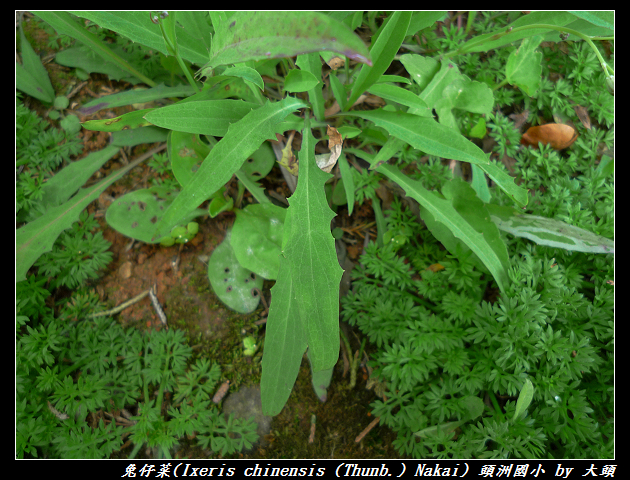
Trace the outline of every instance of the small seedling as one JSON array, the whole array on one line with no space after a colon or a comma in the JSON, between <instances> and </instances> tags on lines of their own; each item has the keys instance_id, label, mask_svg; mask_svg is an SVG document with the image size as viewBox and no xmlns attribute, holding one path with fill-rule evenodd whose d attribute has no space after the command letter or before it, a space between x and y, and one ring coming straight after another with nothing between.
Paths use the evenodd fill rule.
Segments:
<instances>
[{"instance_id":1,"label":"small seedling","mask_svg":"<svg viewBox=\"0 0 630 480\"><path fill-rule=\"evenodd\" d=\"M243 348L244 346L243 354L246 356L253 356L256 352L258 348L258 346L256 342L256 339L252 336L247 336L243 341Z\"/></svg>"}]
</instances>

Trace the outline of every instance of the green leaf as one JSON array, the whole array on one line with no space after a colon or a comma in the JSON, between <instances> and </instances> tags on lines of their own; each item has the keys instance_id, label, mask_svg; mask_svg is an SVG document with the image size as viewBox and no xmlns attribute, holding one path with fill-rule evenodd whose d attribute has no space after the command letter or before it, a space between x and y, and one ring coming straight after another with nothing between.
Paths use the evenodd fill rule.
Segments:
<instances>
[{"instance_id":1,"label":"green leaf","mask_svg":"<svg viewBox=\"0 0 630 480\"><path fill-rule=\"evenodd\" d=\"M435 60L416 55L407 55L401 56L401 61L414 81L420 86L422 90L419 96L426 104L426 108L431 109L435 108L438 113L440 123L457 130L457 124L451 110L455 108L475 113L485 114L491 112L494 101L493 93L485 83L474 81L460 73L457 66L449 62L443 61L440 66ZM410 110L409 113L419 113L414 110Z\"/></svg>"},{"instance_id":2,"label":"green leaf","mask_svg":"<svg viewBox=\"0 0 630 480\"><path fill-rule=\"evenodd\" d=\"M261 107L259 105L241 100L212 100L196 102L182 102L149 111L144 118L150 123L163 128L183 132L214 136L225 136L230 125L237 122L253 110Z\"/></svg>"},{"instance_id":3,"label":"green leaf","mask_svg":"<svg viewBox=\"0 0 630 480\"><path fill-rule=\"evenodd\" d=\"M16 62L16 88L33 97L41 101L49 104L53 102L55 98L55 94L47 72L39 57L27 40L20 21L20 47L22 58L22 66Z\"/></svg>"},{"instance_id":4,"label":"green leaf","mask_svg":"<svg viewBox=\"0 0 630 480\"><path fill-rule=\"evenodd\" d=\"M270 203L264 204L252 204L241 210L236 211L236 219L233 226L231 244L237 259L242 266L252 271L262 278L273 280L277 279L280 262L280 251L282 242L286 209L277 206Z\"/></svg>"},{"instance_id":5,"label":"green leaf","mask_svg":"<svg viewBox=\"0 0 630 480\"><path fill-rule=\"evenodd\" d=\"M262 91L264 91L264 82L260 74L254 69L243 65L239 65L239 66L227 68L222 74L224 76L229 76L238 77L250 82L258 87Z\"/></svg>"},{"instance_id":6,"label":"green leaf","mask_svg":"<svg viewBox=\"0 0 630 480\"><path fill-rule=\"evenodd\" d=\"M530 404L533 398L534 388L532 383L529 379L525 379L524 385L521 390L516 404L515 411L513 416L512 421L516 421L521 414L526 411Z\"/></svg>"},{"instance_id":7,"label":"green leaf","mask_svg":"<svg viewBox=\"0 0 630 480\"><path fill-rule=\"evenodd\" d=\"M188 184L204 158L206 158L210 151L210 147L200 139L198 135L175 131L170 131L168 135L167 144L167 149L173 174L182 187Z\"/></svg>"},{"instance_id":8,"label":"green leaf","mask_svg":"<svg viewBox=\"0 0 630 480\"><path fill-rule=\"evenodd\" d=\"M169 54L159 25L153 24L148 11L71 11L72 14L88 19L101 27L114 31L131 40L167 55ZM201 66L207 61L208 47L211 43L210 38L211 31L206 20L207 12L177 12L179 16L177 20L184 28L178 29L177 34L178 53L184 59ZM192 13L195 18L191 20L190 15ZM188 13L188 17L180 17Z\"/></svg>"},{"instance_id":9,"label":"green leaf","mask_svg":"<svg viewBox=\"0 0 630 480\"><path fill-rule=\"evenodd\" d=\"M482 139L486 136L487 131L485 118L481 117L478 121L470 130L468 136L475 138Z\"/></svg>"},{"instance_id":10,"label":"green leaf","mask_svg":"<svg viewBox=\"0 0 630 480\"><path fill-rule=\"evenodd\" d=\"M418 96L407 89L392 85L384 84L371 85L369 92L382 98L388 100L416 109L413 113L417 115L428 117L432 117L432 114L425 101Z\"/></svg>"},{"instance_id":11,"label":"green leaf","mask_svg":"<svg viewBox=\"0 0 630 480\"><path fill-rule=\"evenodd\" d=\"M405 54L400 57L401 62L413 80L419 87L423 92L441 68L441 64L436 60L432 58L414 54Z\"/></svg>"},{"instance_id":12,"label":"green leaf","mask_svg":"<svg viewBox=\"0 0 630 480\"><path fill-rule=\"evenodd\" d=\"M49 209L44 215L20 228L16 232L16 282L25 280L27 271L41 255L51 250L56 239L63 230L71 227L74 222L78 220L80 213L110 185L146 158L135 161L111 174L100 182L88 188L82 188L76 195L66 202L56 207ZM111 157L117 152L118 148L109 145L98 154Z\"/></svg>"},{"instance_id":13,"label":"green leaf","mask_svg":"<svg viewBox=\"0 0 630 480\"><path fill-rule=\"evenodd\" d=\"M163 83L153 88L139 88L101 97L87 103L82 106L78 111L83 115L91 115L103 109L129 105L137 103L145 103L166 98L187 97L194 93L194 89L189 85L180 85L173 87L166 87Z\"/></svg>"},{"instance_id":14,"label":"green leaf","mask_svg":"<svg viewBox=\"0 0 630 480\"><path fill-rule=\"evenodd\" d=\"M319 12L239 11L218 26L213 41L210 62L205 65L202 75L209 76L210 71L218 66L262 59L290 57L300 54L322 51L334 51L358 61L369 63L369 53L362 40L343 24Z\"/></svg>"},{"instance_id":15,"label":"green leaf","mask_svg":"<svg viewBox=\"0 0 630 480\"><path fill-rule=\"evenodd\" d=\"M56 54L55 58L55 62L64 66L79 69L88 73L100 73L106 75L112 80L128 82L134 84L140 83L138 78L134 77L131 73L118 65L110 61L104 61L101 56L95 56L85 48L77 47L66 49ZM117 55L123 60L129 56L120 46L112 45L111 50L112 55Z\"/></svg>"},{"instance_id":16,"label":"green leaf","mask_svg":"<svg viewBox=\"0 0 630 480\"><path fill-rule=\"evenodd\" d=\"M413 15L406 33L406 36L410 36L415 34L421 30L428 27L433 25L437 21L448 13L445 11L420 11L418 12L413 12Z\"/></svg>"},{"instance_id":17,"label":"green leaf","mask_svg":"<svg viewBox=\"0 0 630 480\"><path fill-rule=\"evenodd\" d=\"M533 215L523 214L508 207L502 207L495 205L487 205L492 220L500 229L518 237L527 238L541 245L575 251L594 253L614 253L614 241L580 228L558 220Z\"/></svg>"},{"instance_id":18,"label":"green leaf","mask_svg":"<svg viewBox=\"0 0 630 480\"><path fill-rule=\"evenodd\" d=\"M502 254L495 248L500 248L495 244L491 245L485 237L484 233L479 231L465 218L458 212L450 201L440 198L435 194L425 189L420 182L411 179L392 165L381 165L376 170L395 182L405 190L406 194L414 199L434 217L436 221L444 224L454 237L460 239L472 250L491 273L500 289L504 291L508 281L507 268ZM372 160L370 163L375 164Z\"/></svg>"},{"instance_id":19,"label":"green leaf","mask_svg":"<svg viewBox=\"0 0 630 480\"><path fill-rule=\"evenodd\" d=\"M344 86L339 79L336 74L331 72L330 76L329 74L330 83L334 96L341 110L345 109L347 98L347 93Z\"/></svg>"},{"instance_id":20,"label":"green leaf","mask_svg":"<svg viewBox=\"0 0 630 480\"><path fill-rule=\"evenodd\" d=\"M496 272L501 276L508 270L510 261L506 246L502 239L498 228L490 219L482 201L478 198L470 185L457 177L444 185L442 193L465 222L484 237L478 248L485 250L487 260L482 262L490 261ZM458 252L467 252L471 246L462 242L453 231L449 229L447 225L435 221L433 214L421 205L421 216L434 236L454 255ZM482 265L477 266L483 271Z\"/></svg>"},{"instance_id":21,"label":"green leaf","mask_svg":"<svg viewBox=\"0 0 630 480\"><path fill-rule=\"evenodd\" d=\"M342 153L339 158L338 162L341 176L343 183L344 188L346 195L346 199L348 207L348 215L351 216L353 211L354 202L355 196L355 192L354 181L353 176L344 153Z\"/></svg>"},{"instance_id":22,"label":"green leaf","mask_svg":"<svg viewBox=\"0 0 630 480\"><path fill-rule=\"evenodd\" d=\"M334 214L328 206L323 186L330 176L317 167L314 155L315 140L310 130L310 122L306 119L299 160L301 168L295 193L289 200L290 205L285 222L285 228L278 280L272 290L273 300L267 322L261 389L263 411L268 415L274 415L280 412L287 400L294 384L303 354L308 346L313 373L329 369L337 362L339 353L339 287L342 271L338 262L330 226Z\"/></svg>"},{"instance_id":23,"label":"green leaf","mask_svg":"<svg viewBox=\"0 0 630 480\"><path fill-rule=\"evenodd\" d=\"M58 33L67 35L81 42L100 56L107 62L111 62L150 86L156 86L155 82L138 71L125 60L111 50L107 44L102 41L94 34L89 31L66 12L37 11L33 13L54 28ZM128 17L133 13L141 13L146 16L146 21L150 24L149 15L145 12L117 12ZM106 25L96 20L92 20L99 25L107 28ZM78 12L76 13L95 14L100 12ZM163 38L162 41L162 46L164 46Z\"/></svg>"},{"instance_id":24,"label":"green leaf","mask_svg":"<svg viewBox=\"0 0 630 480\"><path fill-rule=\"evenodd\" d=\"M527 205L527 190L514 185L514 179L502 171L488 160L487 156L481 149L451 128L441 125L431 118L420 117L412 114L401 112L393 112L380 109L369 111L355 111L344 113L344 115L354 115L372 121L378 126L385 128L390 134L406 142L413 147L431 155L468 162L477 165L496 182L498 186L517 202L522 205Z\"/></svg>"},{"instance_id":25,"label":"green leaf","mask_svg":"<svg viewBox=\"0 0 630 480\"><path fill-rule=\"evenodd\" d=\"M584 20L593 25L610 30L610 35L614 35L614 11L568 11L572 14L579 18ZM576 28L575 29L580 31L589 35L594 35L590 32L584 32L582 29ZM605 35L604 33L599 36Z\"/></svg>"},{"instance_id":26,"label":"green leaf","mask_svg":"<svg viewBox=\"0 0 630 480\"><path fill-rule=\"evenodd\" d=\"M158 127L152 126L148 126L140 128L117 131L112 134L112 145L120 147L129 146L133 146L145 143L148 144L167 141L168 131Z\"/></svg>"},{"instance_id":27,"label":"green leaf","mask_svg":"<svg viewBox=\"0 0 630 480\"><path fill-rule=\"evenodd\" d=\"M444 90L461 75L456 65L447 61L442 61L441 64L440 69L433 77L425 89L424 88L420 94L420 98L422 98L430 108L433 108L443 96Z\"/></svg>"},{"instance_id":28,"label":"green leaf","mask_svg":"<svg viewBox=\"0 0 630 480\"><path fill-rule=\"evenodd\" d=\"M486 165L479 165L479 168L484 171L487 176L514 201L521 206L527 205L529 198L529 194L527 190L515 184L515 179L494 163L496 162L491 162Z\"/></svg>"},{"instance_id":29,"label":"green leaf","mask_svg":"<svg viewBox=\"0 0 630 480\"><path fill-rule=\"evenodd\" d=\"M162 216L165 209L171 204L176 191L166 199L161 198L150 189L142 189L132 191L116 199L108 208L106 214L106 220L109 226L125 236L147 243L158 243L163 239L152 240L152 234L156 224ZM206 214L206 210L198 209L191 212L181 220L181 224L186 224L198 216Z\"/></svg>"},{"instance_id":30,"label":"green leaf","mask_svg":"<svg viewBox=\"0 0 630 480\"><path fill-rule=\"evenodd\" d=\"M110 119L88 120L81 125L87 130L112 132L116 132L124 130L134 129L145 126L151 125L152 124L143 117L154 109L145 109L143 110L138 110Z\"/></svg>"},{"instance_id":31,"label":"green leaf","mask_svg":"<svg viewBox=\"0 0 630 480\"><path fill-rule=\"evenodd\" d=\"M314 114L318 121L324 121L325 108L324 107L324 100L322 90L324 84L320 81L322 77L322 67L319 53L310 53L308 54L299 55L296 60L296 64L302 72L310 74L317 83L311 83L311 85L303 91L308 91L309 100ZM285 80L285 89L287 89L286 82L291 73L291 71Z\"/></svg>"},{"instance_id":32,"label":"green leaf","mask_svg":"<svg viewBox=\"0 0 630 480\"><path fill-rule=\"evenodd\" d=\"M442 97L434 106L438 114L440 124L448 126L454 129L458 130L457 123L452 113L452 109L459 109L473 113L486 114L491 113L494 102L494 97L491 89L485 83L474 81L463 75L459 74L450 84L445 87L442 93Z\"/></svg>"},{"instance_id":33,"label":"green leaf","mask_svg":"<svg viewBox=\"0 0 630 480\"><path fill-rule=\"evenodd\" d=\"M222 243L214 250L208 263L208 277L215 294L230 308L240 313L247 314L253 312L257 307L260 301L260 296L255 289L261 290L263 283L263 278L240 265L231 246L231 232L228 232Z\"/></svg>"},{"instance_id":34,"label":"green leaf","mask_svg":"<svg viewBox=\"0 0 630 480\"><path fill-rule=\"evenodd\" d=\"M470 40L460 47L454 54L468 53L473 52L483 52L498 48L535 35L545 35L551 31L547 28L535 28L523 30L503 35L506 31L519 27L538 24L545 24L559 26L566 26L576 19L572 14L566 12L538 11L522 16L507 26L495 32L478 36ZM559 41L559 33L553 30L552 35Z\"/></svg>"},{"instance_id":35,"label":"green leaf","mask_svg":"<svg viewBox=\"0 0 630 480\"><path fill-rule=\"evenodd\" d=\"M321 82L312 74L307 71L292 69L285 78L284 89L289 92L295 93L296 92L304 92L313 88Z\"/></svg>"},{"instance_id":36,"label":"green leaf","mask_svg":"<svg viewBox=\"0 0 630 480\"><path fill-rule=\"evenodd\" d=\"M373 122L378 126L383 127L390 134L406 142L413 147L431 155L483 165L489 164L488 156L477 146L462 136L455 130L439 124L433 119L402 112L393 112L380 109L369 111L355 111L344 113L344 115L357 116Z\"/></svg>"},{"instance_id":37,"label":"green leaf","mask_svg":"<svg viewBox=\"0 0 630 480\"><path fill-rule=\"evenodd\" d=\"M98 170L119 150L113 147L109 147L102 150L90 153L89 155L82 159L71 163L58 172L42 186L42 193L41 204L48 208L55 207L65 202Z\"/></svg>"},{"instance_id":38,"label":"green leaf","mask_svg":"<svg viewBox=\"0 0 630 480\"><path fill-rule=\"evenodd\" d=\"M542 72L542 53L535 50L543 40L542 35L523 39L521 46L509 55L506 65L506 79L510 84L515 85L522 89L528 96L534 97L539 89Z\"/></svg>"},{"instance_id":39,"label":"green leaf","mask_svg":"<svg viewBox=\"0 0 630 480\"><path fill-rule=\"evenodd\" d=\"M238 171L245 160L258 149L265 139L275 138L276 126L284 120L287 115L306 105L302 101L288 97L278 103L269 103L249 113L239 121L230 126L224 138L212 149L191 181L183 189L156 227L154 238L161 238L188 213L194 209L222 186L229 181L233 174Z\"/></svg>"},{"instance_id":40,"label":"green leaf","mask_svg":"<svg viewBox=\"0 0 630 480\"><path fill-rule=\"evenodd\" d=\"M347 102L346 107L352 106L363 92L375 84L378 80L385 72L390 65L398 51L404 39L412 15L411 11L399 12L392 13L387 23L370 49L370 55L374 60L374 65L363 65L353 85L350 97Z\"/></svg>"}]
</instances>

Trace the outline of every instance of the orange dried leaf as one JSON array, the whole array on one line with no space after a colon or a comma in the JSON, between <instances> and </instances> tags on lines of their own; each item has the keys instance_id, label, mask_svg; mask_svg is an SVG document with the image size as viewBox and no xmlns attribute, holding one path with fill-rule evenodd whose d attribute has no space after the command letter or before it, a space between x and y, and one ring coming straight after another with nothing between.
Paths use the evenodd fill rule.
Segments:
<instances>
[{"instance_id":1,"label":"orange dried leaf","mask_svg":"<svg viewBox=\"0 0 630 480\"><path fill-rule=\"evenodd\" d=\"M544 125L529 128L525 134L521 137L521 144L528 146L535 146L539 143L546 145L551 145L552 148L559 150L569 147L578 137L576 130L572 126L561 124L552 123Z\"/></svg>"}]
</instances>

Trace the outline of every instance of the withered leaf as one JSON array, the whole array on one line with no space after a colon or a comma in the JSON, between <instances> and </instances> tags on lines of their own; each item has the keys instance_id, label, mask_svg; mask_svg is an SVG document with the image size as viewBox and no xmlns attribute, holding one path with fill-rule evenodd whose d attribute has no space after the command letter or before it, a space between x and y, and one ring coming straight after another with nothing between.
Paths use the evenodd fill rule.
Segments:
<instances>
[{"instance_id":1,"label":"withered leaf","mask_svg":"<svg viewBox=\"0 0 630 480\"><path fill-rule=\"evenodd\" d=\"M320 169L328 173L330 173L337 161L341 153L343 141L341 134L340 134L335 127L327 126L327 133L329 137L328 145L331 152L329 156L323 155L318 156L317 160L317 164Z\"/></svg>"},{"instance_id":2,"label":"withered leaf","mask_svg":"<svg viewBox=\"0 0 630 480\"><path fill-rule=\"evenodd\" d=\"M590 130L591 128L590 116L589 116L587 108L583 107L579 105L574 105L574 109L577 115L584 127Z\"/></svg>"},{"instance_id":3,"label":"withered leaf","mask_svg":"<svg viewBox=\"0 0 630 480\"><path fill-rule=\"evenodd\" d=\"M577 131L572 127L568 125L553 123L529 128L525 134L521 137L521 144L528 146L537 146L538 143L548 145L557 150L561 150L570 146L578 137Z\"/></svg>"},{"instance_id":4,"label":"withered leaf","mask_svg":"<svg viewBox=\"0 0 630 480\"><path fill-rule=\"evenodd\" d=\"M336 56L332 58L326 63L329 65L332 70L336 70L345 64L345 60L340 57Z\"/></svg>"}]
</instances>

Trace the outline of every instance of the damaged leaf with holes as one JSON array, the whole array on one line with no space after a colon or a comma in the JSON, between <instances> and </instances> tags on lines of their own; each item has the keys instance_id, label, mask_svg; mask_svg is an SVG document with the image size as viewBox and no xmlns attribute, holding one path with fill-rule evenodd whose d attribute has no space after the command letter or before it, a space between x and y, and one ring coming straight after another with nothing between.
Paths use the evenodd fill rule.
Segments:
<instances>
[{"instance_id":1,"label":"damaged leaf with holes","mask_svg":"<svg viewBox=\"0 0 630 480\"><path fill-rule=\"evenodd\" d=\"M161 199L154 189L141 189L129 193L118 199L107 209L106 220L110 227L128 237L147 243L158 243L179 237L179 235L169 235L152 241L151 237L156 225L176 195L169 195ZM206 210L196 209L189 213L181 220L181 224L186 226L195 218L206 213ZM182 227L189 233L187 227ZM178 229L177 225L173 230Z\"/></svg>"},{"instance_id":2,"label":"damaged leaf with holes","mask_svg":"<svg viewBox=\"0 0 630 480\"><path fill-rule=\"evenodd\" d=\"M231 245L231 231L229 231L221 244L213 251L208 264L208 277L215 294L229 307L239 313L247 314L253 312L258 306L260 299L260 290L263 285L263 278L240 265Z\"/></svg>"}]
</instances>

